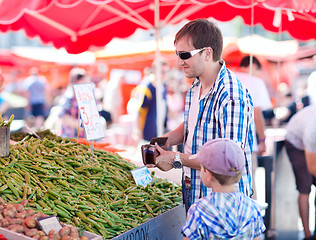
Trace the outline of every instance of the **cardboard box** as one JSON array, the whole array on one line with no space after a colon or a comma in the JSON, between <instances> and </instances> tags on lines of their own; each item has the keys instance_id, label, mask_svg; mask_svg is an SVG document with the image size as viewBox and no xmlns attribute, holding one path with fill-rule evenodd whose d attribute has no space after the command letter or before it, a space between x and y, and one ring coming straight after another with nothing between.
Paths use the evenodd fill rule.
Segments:
<instances>
[{"instance_id":1,"label":"cardboard box","mask_svg":"<svg viewBox=\"0 0 316 240\"><path fill-rule=\"evenodd\" d=\"M7 229L3 228L0 227L0 234L2 234L9 240L34 240L34 239L22 234L11 231ZM83 236L87 236L89 239L90 240L103 240L102 236L86 231L84 231L83 234Z\"/></svg>"}]
</instances>

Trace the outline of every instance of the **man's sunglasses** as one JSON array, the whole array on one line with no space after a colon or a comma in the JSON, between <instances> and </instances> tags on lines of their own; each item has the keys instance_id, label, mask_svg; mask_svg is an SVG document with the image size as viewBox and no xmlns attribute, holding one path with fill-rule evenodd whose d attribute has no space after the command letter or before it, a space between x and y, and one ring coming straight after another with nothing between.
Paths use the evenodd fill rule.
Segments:
<instances>
[{"instance_id":1,"label":"man's sunglasses","mask_svg":"<svg viewBox=\"0 0 316 240\"><path fill-rule=\"evenodd\" d=\"M203 48L194 50L187 52L177 52L176 50L176 54L180 59L185 60L186 60L192 57L196 54L204 50L206 47Z\"/></svg>"}]
</instances>

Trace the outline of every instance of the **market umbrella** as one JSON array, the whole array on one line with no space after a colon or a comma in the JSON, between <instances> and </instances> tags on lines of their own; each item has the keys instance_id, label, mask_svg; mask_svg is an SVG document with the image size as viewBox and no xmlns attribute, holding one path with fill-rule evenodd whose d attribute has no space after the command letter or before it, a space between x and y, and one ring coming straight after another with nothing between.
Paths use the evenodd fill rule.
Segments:
<instances>
[{"instance_id":1,"label":"market umbrella","mask_svg":"<svg viewBox=\"0 0 316 240\"><path fill-rule=\"evenodd\" d=\"M103 46L110 42L114 37L125 38L133 34L137 28L148 29L155 29L156 42L158 42L160 29L167 25L179 23L185 19L206 18L212 17L220 21L229 21L237 16L241 16L246 24L255 25L259 23L267 30L275 32L287 31L295 38L302 40L316 39L316 19L316 7L315 0L207 0L79 0L0 0L0 31L6 32L23 29L29 37L39 36L44 43L51 43L57 48L64 48L70 53L80 53L94 46ZM158 63L157 68L157 85L160 86L160 68ZM157 98L161 98L161 90L157 89ZM159 59L159 50L157 46L156 59ZM163 131L158 129L158 134Z\"/></svg>"},{"instance_id":2,"label":"market umbrella","mask_svg":"<svg viewBox=\"0 0 316 240\"><path fill-rule=\"evenodd\" d=\"M179 23L185 19L189 20L202 17L207 18L212 17L220 21L229 21L237 16L241 16L246 24L251 25L261 24L267 30L275 32L286 31L296 39L303 40L316 39L316 7L315 0L221 0L125 0L1 0L0 5L0 31L5 32L23 29L29 37L39 36L43 43L51 43L57 48L64 48L70 53L79 53L85 51L94 46L104 46L115 37L125 38L133 34L137 28L148 29L160 29L167 25Z\"/></svg>"}]
</instances>

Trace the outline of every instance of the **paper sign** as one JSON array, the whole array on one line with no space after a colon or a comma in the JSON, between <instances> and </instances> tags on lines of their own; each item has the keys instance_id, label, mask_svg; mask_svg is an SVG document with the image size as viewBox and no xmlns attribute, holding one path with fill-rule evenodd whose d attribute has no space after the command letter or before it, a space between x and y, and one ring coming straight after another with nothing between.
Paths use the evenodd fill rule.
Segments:
<instances>
[{"instance_id":1,"label":"paper sign","mask_svg":"<svg viewBox=\"0 0 316 240\"><path fill-rule=\"evenodd\" d=\"M91 83L88 83L84 84L75 84L74 86L74 90L82 122L86 134L86 138L89 142L89 140L94 140L99 139L104 137L104 130L101 122L99 113L97 109L96 103L92 89L92 85Z\"/></svg>"},{"instance_id":2,"label":"paper sign","mask_svg":"<svg viewBox=\"0 0 316 240\"><path fill-rule=\"evenodd\" d=\"M62 228L62 226L56 216L49 216L51 217L40 218L42 219L37 219L38 224L43 231L44 231L47 236L49 232L49 231L54 230L57 232Z\"/></svg>"},{"instance_id":3,"label":"paper sign","mask_svg":"<svg viewBox=\"0 0 316 240\"><path fill-rule=\"evenodd\" d=\"M140 185L144 187L149 183L152 181L152 177L147 167L145 166L142 167L137 169L132 170L131 172L133 176L134 180L136 184L136 185Z\"/></svg>"}]
</instances>

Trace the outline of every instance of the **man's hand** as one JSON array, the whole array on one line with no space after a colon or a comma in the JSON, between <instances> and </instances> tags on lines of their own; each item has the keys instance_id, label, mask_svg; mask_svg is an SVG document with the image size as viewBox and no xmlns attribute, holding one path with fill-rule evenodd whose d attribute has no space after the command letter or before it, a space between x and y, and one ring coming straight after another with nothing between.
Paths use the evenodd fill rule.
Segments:
<instances>
[{"instance_id":1,"label":"man's hand","mask_svg":"<svg viewBox=\"0 0 316 240\"><path fill-rule=\"evenodd\" d=\"M258 156L262 156L266 150L266 146L264 141L260 142L258 144L258 151L257 152Z\"/></svg>"},{"instance_id":2,"label":"man's hand","mask_svg":"<svg viewBox=\"0 0 316 240\"><path fill-rule=\"evenodd\" d=\"M167 151L165 150L156 143L155 144L156 148L159 153L159 154L156 158L156 165L160 170L164 171L168 171L172 169L173 168L172 164L174 157L175 153L173 152Z\"/></svg>"}]
</instances>

